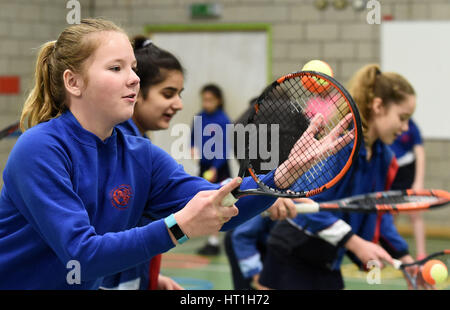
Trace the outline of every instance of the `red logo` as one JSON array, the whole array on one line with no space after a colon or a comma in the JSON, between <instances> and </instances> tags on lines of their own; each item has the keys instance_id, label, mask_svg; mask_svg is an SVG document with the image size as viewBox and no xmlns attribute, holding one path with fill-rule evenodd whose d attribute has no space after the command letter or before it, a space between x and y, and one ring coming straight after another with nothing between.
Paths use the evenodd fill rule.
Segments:
<instances>
[{"instance_id":1,"label":"red logo","mask_svg":"<svg viewBox=\"0 0 450 310\"><path fill-rule=\"evenodd\" d=\"M118 186L112 190L111 189L110 196L112 205L116 208L122 210L128 208L128 204L133 195L132 192L130 185L126 185L124 184Z\"/></svg>"}]
</instances>

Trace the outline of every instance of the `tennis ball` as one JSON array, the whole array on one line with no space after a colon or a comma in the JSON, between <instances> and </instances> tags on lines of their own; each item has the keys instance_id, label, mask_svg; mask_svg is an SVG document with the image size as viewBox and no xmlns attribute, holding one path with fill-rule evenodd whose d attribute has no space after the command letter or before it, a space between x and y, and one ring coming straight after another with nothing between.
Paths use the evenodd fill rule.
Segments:
<instances>
[{"instance_id":1,"label":"tennis ball","mask_svg":"<svg viewBox=\"0 0 450 310\"><path fill-rule=\"evenodd\" d=\"M311 76L303 76L301 81L304 87L310 91L316 93L320 93L328 89L330 85L326 80ZM303 65L302 71L314 71L328 75L332 77L334 76L333 70L331 68L326 62L319 60L312 60Z\"/></svg>"},{"instance_id":2,"label":"tennis ball","mask_svg":"<svg viewBox=\"0 0 450 310\"><path fill-rule=\"evenodd\" d=\"M422 275L425 281L430 284L432 285L441 283L445 281L448 275L448 271L446 266L442 261L438 260L431 260L427 262L426 262L422 270Z\"/></svg>"},{"instance_id":3,"label":"tennis ball","mask_svg":"<svg viewBox=\"0 0 450 310\"><path fill-rule=\"evenodd\" d=\"M208 169L205 173L204 171L203 178L209 181L212 180L212 179L214 175L213 171L209 170Z\"/></svg>"}]
</instances>

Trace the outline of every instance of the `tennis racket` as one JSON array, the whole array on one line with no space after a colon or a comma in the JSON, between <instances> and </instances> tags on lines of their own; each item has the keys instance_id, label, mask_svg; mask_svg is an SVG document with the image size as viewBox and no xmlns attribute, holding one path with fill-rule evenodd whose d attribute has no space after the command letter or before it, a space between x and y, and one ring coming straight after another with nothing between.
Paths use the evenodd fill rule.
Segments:
<instances>
[{"instance_id":1,"label":"tennis racket","mask_svg":"<svg viewBox=\"0 0 450 310\"><path fill-rule=\"evenodd\" d=\"M245 189L237 188L222 201L222 205L229 206L233 204L241 197L249 195L265 195L279 197L309 197L320 193L336 184L351 167L359 151L362 135L360 116L355 102L343 86L330 76L314 71L299 71L284 76L275 81L265 89L255 102L245 127L241 132L235 127L238 148L237 157L240 161L239 177L251 176L259 187L255 189ZM267 173L273 173L274 186L262 180ZM263 173L258 175L255 171Z\"/></svg>"},{"instance_id":2,"label":"tennis racket","mask_svg":"<svg viewBox=\"0 0 450 310\"><path fill-rule=\"evenodd\" d=\"M6 127L1 130L0 131L0 140L12 134L18 130L20 125L20 123L18 122L15 123L10 125Z\"/></svg>"},{"instance_id":3,"label":"tennis racket","mask_svg":"<svg viewBox=\"0 0 450 310\"><path fill-rule=\"evenodd\" d=\"M428 261L436 257L450 254L450 249L446 249L441 251L433 253L429 255L423 259L410 263L403 263L399 260L395 259L393 259L394 262L393 267L398 270L401 270L406 277L410 282L414 289L418 289L417 280L418 275L419 277L420 271L416 272L415 276L407 271L406 272L406 268L414 266L418 266L419 267L423 265Z\"/></svg>"},{"instance_id":4,"label":"tennis racket","mask_svg":"<svg viewBox=\"0 0 450 310\"><path fill-rule=\"evenodd\" d=\"M444 206L450 203L450 193L443 190L414 190L409 189L405 190L399 190L379 192L354 196L338 200L320 203L296 203L296 209L298 213L314 213L322 211L349 212L362 212L366 213L381 212L397 212L423 210Z\"/></svg>"}]
</instances>

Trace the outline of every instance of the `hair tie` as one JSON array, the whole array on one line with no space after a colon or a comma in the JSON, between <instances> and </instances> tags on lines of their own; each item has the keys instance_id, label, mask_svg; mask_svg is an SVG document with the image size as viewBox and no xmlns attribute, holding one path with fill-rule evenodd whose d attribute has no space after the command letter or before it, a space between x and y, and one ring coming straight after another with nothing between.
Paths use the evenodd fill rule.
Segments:
<instances>
[{"instance_id":1,"label":"hair tie","mask_svg":"<svg viewBox=\"0 0 450 310\"><path fill-rule=\"evenodd\" d=\"M153 44L152 40L148 39L146 40L145 40L142 46L143 47L145 47L149 45Z\"/></svg>"}]
</instances>

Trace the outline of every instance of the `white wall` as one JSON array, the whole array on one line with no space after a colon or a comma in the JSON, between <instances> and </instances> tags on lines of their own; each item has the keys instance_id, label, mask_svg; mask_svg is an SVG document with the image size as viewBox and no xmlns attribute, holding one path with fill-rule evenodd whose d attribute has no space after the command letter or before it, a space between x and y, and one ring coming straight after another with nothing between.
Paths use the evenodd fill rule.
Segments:
<instances>
[{"instance_id":1,"label":"white wall","mask_svg":"<svg viewBox=\"0 0 450 310\"><path fill-rule=\"evenodd\" d=\"M381 29L381 60L382 70L398 72L410 81L415 89L417 96L417 107L413 117L417 122L424 137L429 138L450 139L450 49L450 21L400 21L398 22L383 22Z\"/></svg>"}]
</instances>

